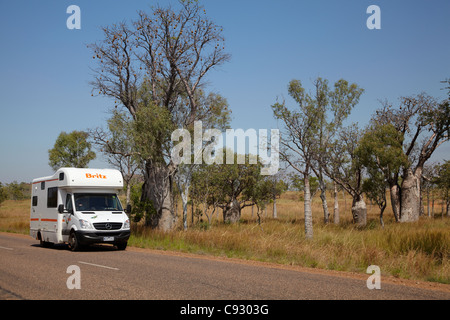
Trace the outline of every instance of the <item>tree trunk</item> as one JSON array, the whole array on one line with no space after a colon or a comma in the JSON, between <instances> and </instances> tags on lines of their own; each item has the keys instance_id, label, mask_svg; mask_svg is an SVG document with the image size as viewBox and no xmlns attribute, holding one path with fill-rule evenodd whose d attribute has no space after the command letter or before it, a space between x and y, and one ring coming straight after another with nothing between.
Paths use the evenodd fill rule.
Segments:
<instances>
[{"instance_id":1,"label":"tree trunk","mask_svg":"<svg viewBox=\"0 0 450 320\"><path fill-rule=\"evenodd\" d=\"M274 197L273 202L273 218L275 219L279 218L277 216L277 208L276 201L276 197Z\"/></svg>"},{"instance_id":2,"label":"tree trunk","mask_svg":"<svg viewBox=\"0 0 450 320\"><path fill-rule=\"evenodd\" d=\"M450 199L448 195L448 190L447 192L447 198L446 202L447 206L447 217L449 217L450 215Z\"/></svg>"},{"instance_id":3,"label":"tree trunk","mask_svg":"<svg viewBox=\"0 0 450 320\"><path fill-rule=\"evenodd\" d=\"M323 178L322 170L320 168L319 173L319 181L320 191L321 189L320 197L322 201L322 204L324 216L324 222L325 224L329 223L329 216L330 216L327 204L326 193L326 184Z\"/></svg>"},{"instance_id":4,"label":"tree trunk","mask_svg":"<svg viewBox=\"0 0 450 320\"><path fill-rule=\"evenodd\" d=\"M420 210L420 181L410 168L407 169L402 183L401 192L401 201L400 222L413 222L419 220Z\"/></svg>"},{"instance_id":5,"label":"tree trunk","mask_svg":"<svg viewBox=\"0 0 450 320\"><path fill-rule=\"evenodd\" d=\"M173 208L172 185L172 175L174 170L170 164L169 166L163 165L152 165L151 163L147 163L145 168L144 183L142 189L141 201L151 200L154 210L153 212L148 212L150 220L146 223L153 228L155 228L165 231L172 230L176 224L176 215Z\"/></svg>"},{"instance_id":6,"label":"tree trunk","mask_svg":"<svg viewBox=\"0 0 450 320\"><path fill-rule=\"evenodd\" d=\"M320 197L322 201L322 205L324 216L324 222L326 225L329 221L329 212L327 204L326 193L326 187L324 182L323 182L319 184L324 185L320 188L321 190Z\"/></svg>"},{"instance_id":7,"label":"tree trunk","mask_svg":"<svg viewBox=\"0 0 450 320\"><path fill-rule=\"evenodd\" d=\"M339 212L338 195L338 191L337 184L338 183L334 182L334 210L333 214L334 218L334 222L335 224L339 224L340 222Z\"/></svg>"},{"instance_id":8,"label":"tree trunk","mask_svg":"<svg viewBox=\"0 0 450 320\"><path fill-rule=\"evenodd\" d=\"M395 183L391 185L390 186L390 195L392 208L396 222L399 222L400 206L401 201L400 200L400 190L399 186Z\"/></svg>"},{"instance_id":9,"label":"tree trunk","mask_svg":"<svg viewBox=\"0 0 450 320\"><path fill-rule=\"evenodd\" d=\"M187 217L189 190L191 182L192 171L191 168L184 168L179 166L178 171L175 177L175 179L182 201L183 215L182 213L183 221L183 227L185 231L188 229Z\"/></svg>"},{"instance_id":10,"label":"tree trunk","mask_svg":"<svg viewBox=\"0 0 450 320\"><path fill-rule=\"evenodd\" d=\"M313 229L312 216L311 201L311 197L309 179L309 173L306 171L304 174L304 207L305 229L305 236L308 240L313 238Z\"/></svg>"},{"instance_id":11,"label":"tree trunk","mask_svg":"<svg viewBox=\"0 0 450 320\"><path fill-rule=\"evenodd\" d=\"M434 208L435 201L434 196L433 194L432 203L432 217L434 218L435 213Z\"/></svg>"},{"instance_id":12,"label":"tree trunk","mask_svg":"<svg viewBox=\"0 0 450 320\"><path fill-rule=\"evenodd\" d=\"M386 206L386 200L382 206L381 205L380 212L380 223L382 227L383 229L384 227L383 214L385 210Z\"/></svg>"},{"instance_id":13,"label":"tree trunk","mask_svg":"<svg viewBox=\"0 0 450 320\"><path fill-rule=\"evenodd\" d=\"M185 231L188 229L187 218L188 203L187 194L184 192L183 191L181 195L182 199L183 215L183 227Z\"/></svg>"},{"instance_id":14,"label":"tree trunk","mask_svg":"<svg viewBox=\"0 0 450 320\"><path fill-rule=\"evenodd\" d=\"M420 187L420 191L419 195L420 193L419 199L420 203L419 204L419 215L422 216L426 213L424 213L423 198L423 195L422 190ZM420 177L419 178L420 180Z\"/></svg>"},{"instance_id":15,"label":"tree trunk","mask_svg":"<svg viewBox=\"0 0 450 320\"><path fill-rule=\"evenodd\" d=\"M431 200L431 215L434 219L434 197L433 195L433 200Z\"/></svg>"},{"instance_id":16,"label":"tree trunk","mask_svg":"<svg viewBox=\"0 0 450 320\"><path fill-rule=\"evenodd\" d=\"M342 191L344 202L344 214L346 211L346 192L343 188Z\"/></svg>"},{"instance_id":17,"label":"tree trunk","mask_svg":"<svg viewBox=\"0 0 450 320\"><path fill-rule=\"evenodd\" d=\"M130 203L131 205L131 184L132 183L128 182L126 188L126 205L127 207Z\"/></svg>"},{"instance_id":18,"label":"tree trunk","mask_svg":"<svg viewBox=\"0 0 450 320\"><path fill-rule=\"evenodd\" d=\"M354 197L353 195L352 211L353 219L354 223L358 225L360 227L365 227L367 222L367 207L361 195L355 195Z\"/></svg>"},{"instance_id":19,"label":"tree trunk","mask_svg":"<svg viewBox=\"0 0 450 320\"><path fill-rule=\"evenodd\" d=\"M447 198L447 217L449 217L450 215L450 199Z\"/></svg>"},{"instance_id":20,"label":"tree trunk","mask_svg":"<svg viewBox=\"0 0 450 320\"><path fill-rule=\"evenodd\" d=\"M236 199L232 199L227 205L223 211L223 216L225 224L226 223L235 223L239 221L241 216L241 209L239 203Z\"/></svg>"}]
</instances>

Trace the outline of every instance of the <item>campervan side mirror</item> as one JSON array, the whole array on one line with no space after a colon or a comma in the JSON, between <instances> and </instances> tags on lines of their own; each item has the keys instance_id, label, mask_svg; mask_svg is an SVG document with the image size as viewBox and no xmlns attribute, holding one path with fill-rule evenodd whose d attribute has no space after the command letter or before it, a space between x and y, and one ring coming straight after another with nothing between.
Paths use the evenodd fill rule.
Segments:
<instances>
[{"instance_id":1,"label":"campervan side mirror","mask_svg":"<svg viewBox=\"0 0 450 320\"><path fill-rule=\"evenodd\" d=\"M131 205L132 204L127 204L126 209L126 213L129 213L127 214L131 213L132 210Z\"/></svg>"},{"instance_id":2,"label":"campervan side mirror","mask_svg":"<svg viewBox=\"0 0 450 320\"><path fill-rule=\"evenodd\" d=\"M73 214L73 209L66 210L64 209L64 205L62 204L61 203L58 207L58 211L60 214L64 213L68 213Z\"/></svg>"}]
</instances>

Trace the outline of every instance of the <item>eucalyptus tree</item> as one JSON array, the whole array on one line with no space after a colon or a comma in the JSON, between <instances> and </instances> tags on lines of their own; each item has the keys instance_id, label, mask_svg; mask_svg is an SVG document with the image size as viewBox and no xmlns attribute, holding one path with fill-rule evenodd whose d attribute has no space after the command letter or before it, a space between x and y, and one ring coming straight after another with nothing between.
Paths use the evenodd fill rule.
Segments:
<instances>
[{"instance_id":1,"label":"eucalyptus tree","mask_svg":"<svg viewBox=\"0 0 450 320\"><path fill-rule=\"evenodd\" d=\"M363 189L364 167L362 163L358 149L359 142L362 136L362 131L358 127L356 123L341 129L338 136L330 148L326 159L322 160L328 162L328 166L323 166L325 172L331 178L348 193L352 196L352 209L353 222L360 227L364 227L367 222L367 207L363 197L364 190Z\"/></svg>"},{"instance_id":2,"label":"eucalyptus tree","mask_svg":"<svg viewBox=\"0 0 450 320\"><path fill-rule=\"evenodd\" d=\"M434 181L441 192L441 195L445 201L446 205L446 213L447 217L450 216L450 160L446 160L443 164L437 166L437 175L434 180ZM444 214L445 213L442 213L442 218Z\"/></svg>"},{"instance_id":3,"label":"eucalyptus tree","mask_svg":"<svg viewBox=\"0 0 450 320\"><path fill-rule=\"evenodd\" d=\"M360 97L365 90L354 83L351 84L347 81L343 79L338 80L334 85L334 91L328 90L328 81L318 78L315 83L316 91L316 97L315 102L320 111L319 116L319 135L317 138L317 149L315 153L316 162L319 164L313 167L313 169L319 179L319 182L324 213L324 222L329 223L329 214L326 199L326 182L324 178L324 167L330 165L323 159L328 159L327 155L330 153L330 145L342 129L343 123L350 114L352 110L359 102Z\"/></svg>"},{"instance_id":4,"label":"eucalyptus tree","mask_svg":"<svg viewBox=\"0 0 450 320\"><path fill-rule=\"evenodd\" d=\"M0 206L2 203L3 202L8 199L8 194L6 186L3 186L1 182L0 183Z\"/></svg>"},{"instance_id":5,"label":"eucalyptus tree","mask_svg":"<svg viewBox=\"0 0 450 320\"><path fill-rule=\"evenodd\" d=\"M87 166L90 161L96 158L96 154L91 149L91 144L88 140L88 133L83 131L73 131L69 133L61 132L58 136L52 149L48 150L49 156L49 164L55 172L59 167L70 167L83 168Z\"/></svg>"},{"instance_id":6,"label":"eucalyptus tree","mask_svg":"<svg viewBox=\"0 0 450 320\"><path fill-rule=\"evenodd\" d=\"M235 223L240 220L242 209L248 206L258 205L258 209L270 201L273 195L271 192L272 188L271 177L261 175L262 164L259 160L256 164L249 164L249 155L245 155L246 162L242 163L237 162L238 153L234 153L234 157L235 161L231 164L207 164L199 165L193 172L191 191L191 198L194 202L203 204L203 211L207 216L210 223L212 215L219 207L223 210L223 219L225 223Z\"/></svg>"},{"instance_id":7,"label":"eucalyptus tree","mask_svg":"<svg viewBox=\"0 0 450 320\"><path fill-rule=\"evenodd\" d=\"M421 185L422 185L422 190L426 192L427 209L427 213L428 217L434 216L434 207L435 195L437 188L437 183L438 173L440 165L439 163L426 163L423 170ZM430 201L432 206L430 211Z\"/></svg>"},{"instance_id":8,"label":"eucalyptus tree","mask_svg":"<svg viewBox=\"0 0 450 320\"><path fill-rule=\"evenodd\" d=\"M358 102L363 90L355 84L350 84L345 80L341 79L334 84L334 90L329 89L328 80L319 77L313 83L315 91L311 94L306 92L300 80L293 80L289 83L288 90L289 94L297 104L298 108L291 109L286 106L286 102L277 103L272 106L275 118L283 121L284 132L281 144L283 148L280 153L282 159L289 163L291 167L303 176L304 190L305 233L307 238L313 238L310 181L310 177L313 172L317 176L321 193L321 197L325 223L329 222L329 212L326 197L326 191L325 172L331 173L331 170L324 170L328 164L326 159L336 135L342 127L344 121Z\"/></svg>"}]
</instances>

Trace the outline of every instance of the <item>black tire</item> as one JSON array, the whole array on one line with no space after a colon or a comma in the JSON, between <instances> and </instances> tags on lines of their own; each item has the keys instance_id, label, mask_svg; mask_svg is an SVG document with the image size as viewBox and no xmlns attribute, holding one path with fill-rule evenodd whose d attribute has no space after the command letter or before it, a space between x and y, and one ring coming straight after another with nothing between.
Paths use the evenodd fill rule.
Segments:
<instances>
[{"instance_id":1,"label":"black tire","mask_svg":"<svg viewBox=\"0 0 450 320\"><path fill-rule=\"evenodd\" d=\"M49 248L53 246L53 244L54 243L45 241L42 239L42 235L40 233L38 237L40 241L40 246L44 248Z\"/></svg>"},{"instance_id":2,"label":"black tire","mask_svg":"<svg viewBox=\"0 0 450 320\"><path fill-rule=\"evenodd\" d=\"M116 244L117 249L120 250L125 250L127 246L127 242L123 242L125 243L120 243Z\"/></svg>"},{"instance_id":3,"label":"black tire","mask_svg":"<svg viewBox=\"0 0 450 320\"><path fill-rule=\"evenodd\" d=\"M72 251L78 251L81 249L81 245L80 245L76 235L74 231L71 231L69 237L68 241L69 249Z\"/></svg>"}]
</instances>

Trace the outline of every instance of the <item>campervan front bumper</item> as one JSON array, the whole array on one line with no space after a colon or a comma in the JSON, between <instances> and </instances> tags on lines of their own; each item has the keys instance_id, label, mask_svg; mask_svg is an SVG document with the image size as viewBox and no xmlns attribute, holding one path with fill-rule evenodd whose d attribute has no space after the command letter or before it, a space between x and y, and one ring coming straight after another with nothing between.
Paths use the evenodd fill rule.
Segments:
<instances>
[{"instance_id":1,"label":"campervan front bumper","mask_svg":"<svg viewBox=\"0 0 450 320\"><path fill-rule=\"evenodd\" d=\"M97 243L111 243L115 244L122 243L126 243L130 236L130 230L124 230L126 231L103 232L76 231L76 235L78 240L81 245L87 245Z\"/></svg>"}]
</instances>

